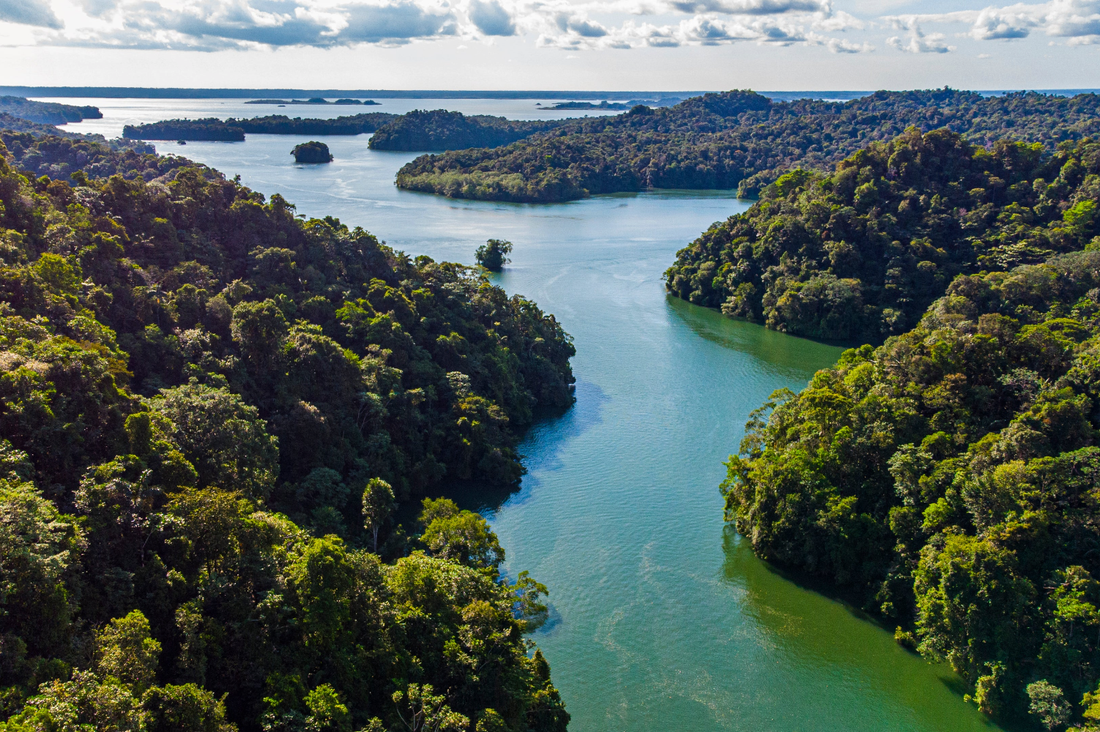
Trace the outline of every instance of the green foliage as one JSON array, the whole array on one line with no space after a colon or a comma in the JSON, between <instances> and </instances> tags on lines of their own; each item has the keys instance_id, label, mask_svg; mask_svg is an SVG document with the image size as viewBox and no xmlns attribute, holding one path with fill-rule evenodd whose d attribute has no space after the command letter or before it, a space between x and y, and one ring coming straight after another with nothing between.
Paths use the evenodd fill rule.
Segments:
<instances>
[{"instance_id":1,"label":"green foliage","mask_svg":"<svg viewBox=\"0 0 1100 732\"><path fill-rule=\"evenodd\" d=\"M206 118L193 120L180 119L140 125L124 125L123 137L128 139L155 140L229 141L244 141L246 132L240 127L225 123L215 118Z\"/></svg>"},{"instance_id":2,"label":"green foliage","mask_svg":"<svg viewBox=\"0 0 1100 732\"><path fill-rule=\"evenodd\" d=\"M168 419L173 428L169 437L179 445L185 459L196 468L199 485L220 487L240 492L249 497L256 498L264 495L274 483L279 471L277 439L269 434L258 410L224 387L213 387L193 382L162 391L159 396L149 400L150 409Z\"/></svg>"},{"instance_id":3,"label":"green foliage","mask_svg":"<svg viewBox=\"0 0 1100 732\"><path fill-rule=\"evenodd\" d=\"M1047 730L1052 730L1062 728L1069 722L1072 712L1072 707L1065 699L1060 689L1044 680L1041 680L1027 685L1027 693L1030 700L1029 712L1037 718Z\"/></svg>"},{"instance_id":4,"label":"green foliage","mask_svg":"<svg viewBox=\"0 0 1100 732\"><path fill-rule=\"evenodd\" d=\"M98 673L103 677L117 679L139 695L149 688L155 678L158 657L161 651L161 644L150 636L150 623L139 610L134 610L126 616L113 620L103 629L96 633L96 660Z\"/></svg>"},{"instance_id":5,"label":"green foliage","mask_svg":"<svg viewBox=\"0 0 1100 732\"><path fill-rule=\"evenodd\" d=\"M564 730L569 717L524 634L538 615L543 588L528 578L512 586L496 572L504 553L483 519L447 510L428 538L435 556L405 555L400 539L383 546L390 565L368 550L398 502L423 491L446 475L508 481L522 473L514 449L518 428L530 423L537 407L570 405L572 343L555 320L521 297L509 297L472 269L396 253L361 229L350 230L334 219L301 221L283 198L266 199L204 167L174 168L151 184L141 175L100 179L64 172L73 183L20 175L0 153L0 432L0 689L2 730L156 732L163 730L371 730L399 729L406 711L439 725L499 717L507 729ZM59 166L48 145L35 142L21 158ZM112 166L125 165L124 155L99 150ZM363 487L363 501L350 500L353 487Z\"/></svg>"},{"instance_id":6,"label":"green foliage","mask_svg":"<svg viewBox=\"0 0 1100 732\"><path fill-rule=\"evenodd\" d=\"M578 119L503 147L465 150L422 156L404 166L397 174L397 186L459 198L541 203L576 199L598 194L658 188L689 189L739 189L739 195L753 195L793 168L823 171L872 142L890 140L914 125L924 132L944 127L983 147L1002 139L1049 145L1100 135L1100 96L1085 93L1072 98L1028 92L992 97L946 89L902 92L881 91L846 103L811 100L775 102L747 90L708 94L647 114L628 113L616 116Z\"/></svg>"},{"instance_id":7,"label":"green foliage","mask_svg":"<svg viewBox=\"0 0 1100 732\"><path fill-rule=\"evenodd\" d=\"M364 489L361 502L364 528L372 534L372 549L377 553L379 531L389 519L395 507L393 488L386 482L377 478L372 478Z\"/></svg>"},{"instance_id":8,"label":"green foliage","mask_svg":"<svg viewBox=\"0 0 1100 732\"><path fill-rule=\"evenodd\" d=\"M444 110L413 110L388 122L377 129L369 142L370 149L402 151L423 151L456 150L472 148L491 148L509 144L538 133L554 129L565 124L568 120L520 121L483 115L469 116L457 112Z\"/></svg>"},{"instance_id":9,"label":"green foliage","mask_svg":"<svg viewBox=\"0 0 1100 732\"><path fill-rule=\"evenodd\" d=\"M123 133L124 138L142 140L174 140L197 141L212 140L235 141L245 140L245 133L297 135L355 135L374 132L386 124L398 119L397 115L386 113L366 113L327 119L305 118L290 118L285 115L275 115L246 119L225 119L209 118L193 120L176 119L138 125L125 125Z\"/></svg>"},{"instance_id":10,"label":"green foliage","mask_svg":"<svg viewBox=\"0 0 1100 732\"><path fill-rule=\"evenodd\" d=\"M1095 688L1100 677L1100 506L1096 486L1100 484L1100 380L1100 252L1077 252L1008 271L958 277L912 331L889 339L884 346L847 350L835 368L818 372L801 394L779 393L750 421L740 455L730 459L725 490L727 515L762 557L830 580L845 587L867 607L912 628L923 654L947 660L973 687L973 700L985 711L1011 716L1025 713L1029 705L1051 730L1067 722L1071 700Z\"/></svg>"},{"instance_id":11,"label":"green foliage","mask_svg":"<svg viewBox=\"0 0 1100 732\"><path fill-rule=\"evenodd\" d=\"M291 152L295 159L295 162L302 163L327 163L332 161L333 157L329 151L328 146L324 143L316 141L310 141L305 143L301 143L295 146Z\"/></svg>"},{"instance_id":12,"label":"green foliage","mask_svg":"<svg viewBox=\"0 0 1100 732\"><path fill-rule=\"evenodd\" d=\"M462 510L449 498L424 499L419 521L425 527L421 539L433 556L461 563L466 566L488 570L495 576L500 564L504 562L504 552L485 519L473 512Z\"/></svg>"},{"instance_id":13,"label":"green foliage","mask_svg":"<svg viewBox=\"0 0 1100 732\"><path fill-rule=\"evenodd\" d=\"M686 300L766 324L769 328L809 337L877 342L910 329L957 274L1009 269L1020 264L1040 262L1055 253L1084 249L1098 231L1092 212L1100 187L1100 145L1089 140L1047 151L1035 145L998 141L990 150L968 143L960 135L943 130L922 134L913 128L888 143L875 143L840 163L828 177L795 170L761 192L761 200L745 213L715 224L681 252L665 276L667 291Z\"/></svg>"},{"instance_id":14,"label":"green foliage","mask_svg":"<svg viewBox=\"0 0 1100 732\"><path fill-rule=\"evenodd\" d=\"M511 242L495 239L490 239L482 246L478 248L475 255L477 263L489 271L500 272L504 265L509 262L507 255L511 253L513 246Z\"/></svg>"}]
</instances>

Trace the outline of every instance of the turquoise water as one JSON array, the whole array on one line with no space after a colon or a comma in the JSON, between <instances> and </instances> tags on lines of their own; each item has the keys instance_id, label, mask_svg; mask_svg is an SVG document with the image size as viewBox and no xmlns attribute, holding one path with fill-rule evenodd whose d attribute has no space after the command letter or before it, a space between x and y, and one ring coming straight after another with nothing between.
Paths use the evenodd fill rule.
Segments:
<instances>
[{"instance_id":1,"label":"turquoise water","mask_svg":"<svg viewBox=\"0 0 1100 732\"><path fill-rule=\"evenodd\" d=\"M514 241L513 263L496 279L510 292L523 293L557 316L576 340L577 404L567 414L534 426L521 446L529 472L516 492L482 491L472 502L490 518L508 554L508 571L527 569L551 590L552 622L536 636L579 732L667 730L769 732L955 732L994 728L960 698L955 677L896 646L890 634L844 605L792 583L754 557L745 543L723 525L718 484L724 475L723 460L738 444L747 415L778 387L802 388L814 371L835 361L840 349L775 333L666 297L660 278L678 249L713 222L747 208L724 191L612 196L545 207L454 201L396 190L392 183L395 170L412 155L369 152L365 138L327 137L336 161L328 166L295 166L289 154L296 138L251 135L245 143L195 143L162 147L211 165L267 194L280 192L307 215L335 215L410 253L472 263L474 249L490 237Z\"/></svg>"}]
</instances>

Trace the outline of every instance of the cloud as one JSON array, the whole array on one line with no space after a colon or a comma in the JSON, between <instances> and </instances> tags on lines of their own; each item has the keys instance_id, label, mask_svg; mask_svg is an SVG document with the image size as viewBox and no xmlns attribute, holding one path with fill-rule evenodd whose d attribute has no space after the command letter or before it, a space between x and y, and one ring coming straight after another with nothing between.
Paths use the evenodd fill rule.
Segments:
<instances>
[{"instance_id":1,"label":"cloud","mask_svg":"<svg viewBox=\"0 0 1100 732\"><path fill-rule=\"evenodd\" d=\"M671 0L670 6L684 13L714 13L756 15L775 15L796 12L816 12L829 13L831 9L831 0Z\"/></svg>"},{"instance_id":2,"label":"cloud","mask_svg":"<svg viewBox=\"0 0 1100 732\"><path fill-rule=\"evenodd\" d=\"M1024 39L1038 33L1054 38L1063 38L1069 45L1100 43L1100 0L1051 0L1044 3L1021 3L1000 7L990 6L980 11L958 11L949 13L905 15L882 19L895 25L913 22L928 24L955 24L964 23L970 26L965 35L980 41L998 41Z\"/></svg>"},{"instance_id":3,"label":"cloud","mask_svg":"<svg viewBox=\"0 0 1100 732\"><path fill-rule=\"evenodd\" d=\"M406 3L381 6L357 5L346 8L347 26L339 31L335 39L336 44L345 45L366 42L370 43L403 42L418 38L429 38L455 34L454 17L450 11L432 12L412 3Z\"/></svg>"},{"instance_id":4,"label":"cloud","mask_svg":"<svg viewBox=\"0 0 1100 732\"><path fill-rule=\"evenodd\" d=\"M60 29L62 24L49 5L41 0L0 0L0 21L54 29Z\"/></svg>"},{"instance_id":5,"label":"cloud","mask_svg":"<svg viewBox=\"0 0 1100 732\"><path fill-rule=\"evenodd\" d=\"M1026 14L1016 13L1006 13L995 8L990 7L981 11L972 26L969 35L978 40L994 40L1026 38L1035 24L1035 20Z\"/></svg>"},{"instance_id":6,"label":"cloud","mask_svg":"<svg viewBox=\"0 0 1100 732\"><path fill-rule=\"evenodd\" d=\"M566 13L557 13L554 19L555 23L560 30L566 33L574 33L582 38L600 38L608 35L607 29L600 24L579 15L570 15Z\"/></svg>"},{"instance_id":7,"label":"cloud","mask_svg":"<svg viewBox=\"0 0 1100 732\"><path fill-rule=\"evenodd\" d=\"M906 41L897 35L887 39L887 44L899 50L909 53L917 54L932 53L947 53L955 50L955 46L949 46L944 43L945 34L937 33L924 34L917 20L911 19L895 24L908 30L908 35Z\"/></svg>"},{"instance_id":8,"label":"cloud","mask_svg":"<svg viewBox=\"0 0 1100 732\"><path fill-rule=\"evenodd\" d=\"M1055 0L1048 4L1049 10L1043 19L1048 35L1073 39L1078 42L1095 43L1100 36L1100 0Z\"/></svg>"},{"instance_id":9,"label":"cloud","mask_svg":"<svg viewBox=\"0 0 1100 732\"><path fill-rule=\"evenodd\" d=\"M469 16L474 25L484 34L490 36L511 36L516 34L516 26L513 18L500 4L497 0L472 0L469 11Z\"/></svg>"},{"instance_id":10,"label":"cloud","mask_svg":"<svg viewBox=\"0 0 1100 732\"><path fill-rule=\"evenodd\" d=\"M545 28L537 41L540 46L573 50L588 49L672 48L684 46L712 46L748 42L764 45L787 46L798 44L822 46L835 53L859 53L873 50L873 46L825 36L812 31L814 23L811 17L763 17L746 16L730 18L717 17L711 14L699 14L676 23L664 24L640 23L628 21L617 27L599 27L600 34L583 35L578 32L580 17L558 15L554 26Z\"/></svg>"},{"instance_id":11,"label":"cloud","mask_svg":"<svg viewBox=\"0 0 1100 732\"><path fill-rule=\"evenodd\" d=\"M828 38L822 40L820 45L825 46L830 52L838 54L846 54L867 53L875 50L874 46L868 43L858 44L847 40L834 38Z\"/></svg>"}]
</instances>

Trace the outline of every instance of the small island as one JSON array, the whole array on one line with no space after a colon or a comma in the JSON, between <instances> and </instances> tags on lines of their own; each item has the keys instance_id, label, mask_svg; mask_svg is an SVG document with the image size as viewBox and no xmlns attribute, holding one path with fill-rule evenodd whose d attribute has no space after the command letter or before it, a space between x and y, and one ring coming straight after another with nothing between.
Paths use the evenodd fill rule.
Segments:
<instances>
[{"instance_id":1,"label":"small island","mask_svg":"<svg viewBox=\"0 0 1100 732\"><path fill-rule=\"evenodd\" d=\"M272 105L277 105L281 106L290 105L369 105L379 106L378 102L369 99L365 100L348 98L342 98L331 102L324 98L317 97L305 100L263 99L258 99L245 102L245 104Z\"/></svg>"},{"instance_id":2,"label":"small island","mask_svg":"<svg viewBox=\"0 0 1100 732\"><path fill-rule=\"evenodd\" d=\"M291 152L297 163L327 163L332 162L333 158L327 145L321 142L315 141L310 141L297 145Z\"/></svg>"}]
</instances>

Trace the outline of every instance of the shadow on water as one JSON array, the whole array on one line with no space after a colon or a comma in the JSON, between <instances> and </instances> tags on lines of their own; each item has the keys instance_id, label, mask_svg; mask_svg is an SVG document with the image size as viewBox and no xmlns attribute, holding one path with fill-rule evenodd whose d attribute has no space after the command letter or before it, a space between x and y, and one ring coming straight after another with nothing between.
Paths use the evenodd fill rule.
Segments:
<instances>
[{"instance_id":1,"label":"shadow on water","mask_svg":"<svg viewBox=\"0 0 1100 732\"><path fill-rule=\"evenodd\" d=\"M576 383L574 404L564 408L538 410L532 425L525 431L517 448L526 470L552 471L562 467L560 453L568 443L602 421L601 410L610 398L594 382L582 381ZM448 497L462 509L473 511L491 519L506 502L521 503L540 483L536 476L528 474L515 483L495 484L481 480L446 480L429 490L428 497ZM419 501L412 501L402 505L398 513L398 523L411 526L420 510Z\"/></svg>"},{"instance_id":2,"label":"shadow on water","mask_svg":"<svg viewBox=\"0 0 1100 732\"><path fill-rule=\"evenodd\" d=\"M1005 726L982 715L961 697L968 692L965 683L944 664L934 664L896 644L891 630L881 620L855 607L846 596L819 579L780 569L757 558L748 542L729 526L723 528L723 550L722 581L735 590L739 603L758 628L797 666L810 669L821 668L867 693L899 699L913 717L932 723L931 728L967 730L1024 730L1026 726Z\"/></svg>"},{"instance_id":3,"label":"shadow on water","mask_svg":"<svg viewBox=\"0 0 1100 732\"><path fill-rule=\"evenodd\" d=\"M816 357L833 352L839 357L838 349L850 347L855 344L831 342L795 337L768 329L760 324L728 316L716 310L696 305L668 293L665 300L669 310L694 333L703 339L729 349L751 354L763 364L767 364L779 375L794 378L804 378L805 365L809 357Z\"/></svg>"}]
</instances>

